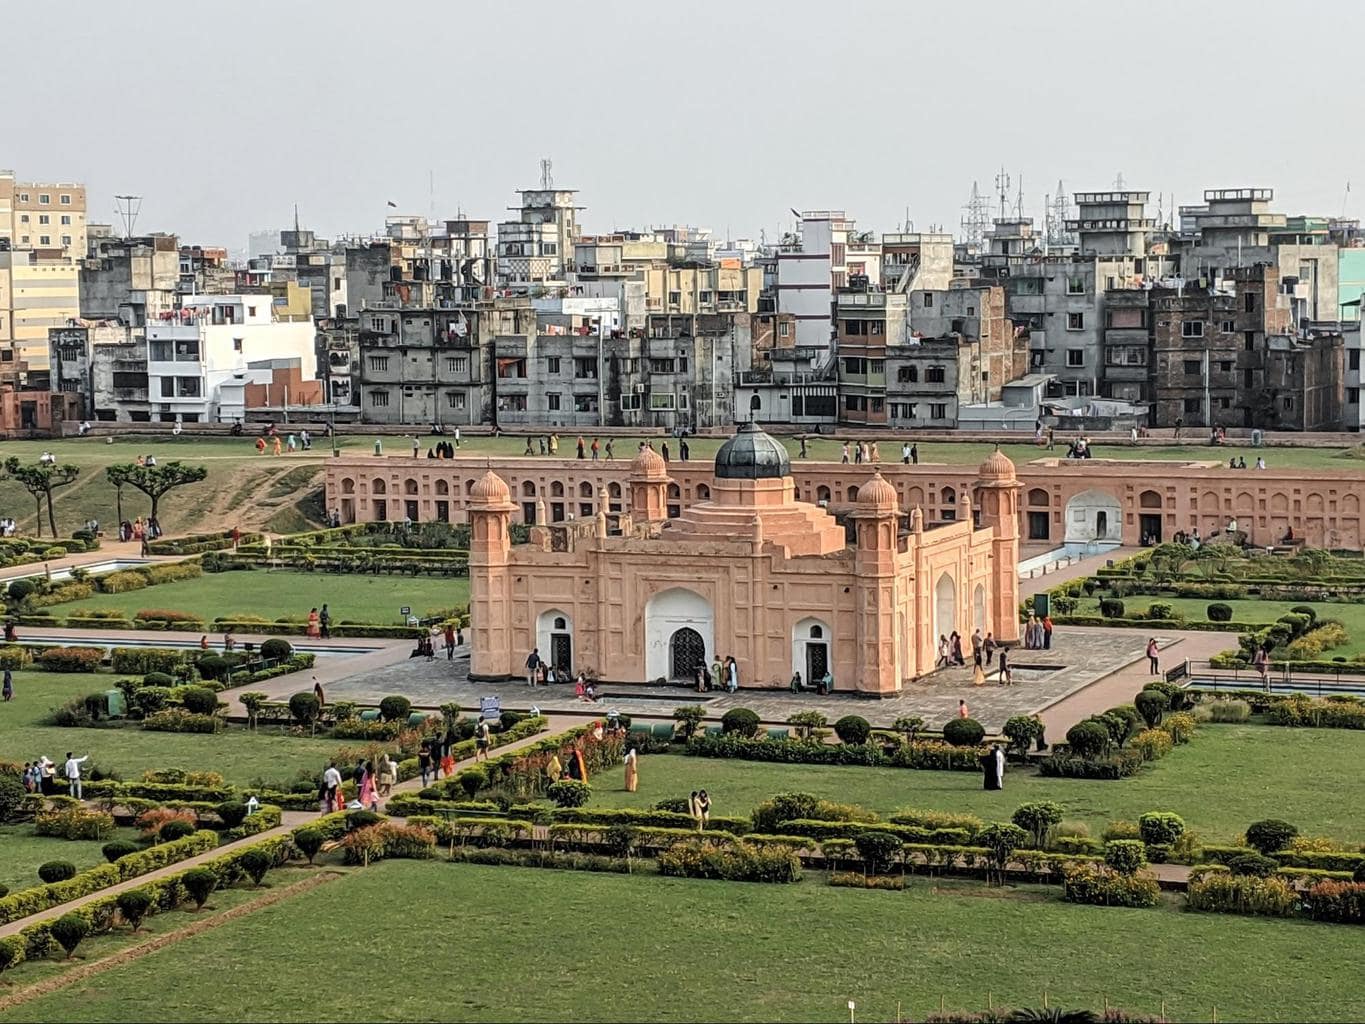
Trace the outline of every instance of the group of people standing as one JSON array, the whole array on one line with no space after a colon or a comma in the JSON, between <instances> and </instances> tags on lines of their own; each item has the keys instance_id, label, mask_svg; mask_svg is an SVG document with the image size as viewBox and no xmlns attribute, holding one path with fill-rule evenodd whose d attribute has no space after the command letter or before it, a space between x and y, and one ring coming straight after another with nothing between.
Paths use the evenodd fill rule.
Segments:
<instances>
[{"instance_id":1,"label":"group of people standing","mask_svg":"<svg viewBox=\"0 0 1365 1024\"><path fill-rule=\"evenodd\" d=\"M148 517L145 522L140 516L132 521L125 520L120 523L119 534L119 539L124 542L135 540L145 542L155 540L162 535L163 531L156 517Z\"/></svg>"},{"instance_id":2,"label":"group of people standing","mask_svg":"<svg viewBox=\"0 0 1365 1024\"><path fill-rule=\"evenodd\" d=\"M83 799L82 782L82 765L90 759L88 755L77 758L73 752L68 752L62 770L62 776L67 780L67 790L63 793L59 788L56 763L44 755L32 762L24 762L21 774L21 780L26 792L47 796L68 795L77 799Z\"/></svg>"},{"instance_id":3,"label":"group of people standing","mask_svg":"<svg viewBox=\"0 0 1365 1024\"><path fill-rule=\"evenodd\" d=\"M335 762L330 762L323 774L319 792L319 799L323 813L352 809L379 810L379 800L389 798L398 779L398 766L389 754L384 753L373 759L359 759L349 773L356 789L356 798L348 806L343 790L343 777Z\"/></svg>"},{"instance_id":4,"label":"group of people standing","mask_svg":"<svg viewBox=\"0 0 1365 1024\"><path fill-rule=\"evenodd\" d=\"M698 663L694 671L697 692L705 692L722 688L729 693L735 693L739 686L739 673L737 660L731 655L722 660L717 656L708 667L704 660Z\"/></svg>"},{"instance_id":5,"label":"group of people standing","mask_svg":"<svg viewBox=\"0 0 1365 1024\"><path fill-rule=\"evenodd\" d=\"M841 464L850 464L850 454L852 454L852 463L861 464L865 462L880 463L880 456L877 442L859 441L855 443L844 441L841 446ZM915 451L916 463L918 458L916 446Z\"/></svg>"},{"instance_id":6,"label":"group of people standing","mask_svg":"<svg viewBox=\"0 0 1365 1024\"><path fill-rule=\"evenodd\" d=\"M1026 649L1046 650L1051 648L1053 629L1053 623L1049 614L1040 618L1034 614L1030 614L1024 630L1023 642Z\"/></svg>"},{"instance_id":7,"label":"group of people standing","mask_svg":"<svg viewBox=\"0 0 1365 1024\"><path fill-rule=\"evenodd\" d=\"M306 629L306 636L313 638L330 638L331 617L328 604L324 603L320 608L314 607L309 611Z\"/></svg>"}]
</instances>

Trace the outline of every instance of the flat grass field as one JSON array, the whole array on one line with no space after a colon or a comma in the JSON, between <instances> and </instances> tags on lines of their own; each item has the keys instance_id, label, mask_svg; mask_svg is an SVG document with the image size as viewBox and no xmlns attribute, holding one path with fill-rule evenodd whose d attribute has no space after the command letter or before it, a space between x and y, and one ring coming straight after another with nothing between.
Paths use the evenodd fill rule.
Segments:
<instances>
[{"instance_id":1,"label":"flat grass field","mask_svg":"<svg viewBox=\"0 0 1365 1024\"><path fill-rule=\"evenodd\" d=\"M21 762L45 755L61 765L68 751L92 757L86 767L118 772L125 780L137 780L145 770L175 768L218 771L231 783L246 786L258 779L274 782L285 782L300 771L316 772L325 767L326 760L343 741L288 736L280 732L263 730L253 733L239 726L218 734L148 732L138 728L61 728L45 724L49 710L76 696L113 687L116 676L105 673L92 674L22 671L14 673L14 700L0 704L0 758ZM297 675L299 691L311 689L308 672ZM0 861L5 857L4 845L0 842Z\"/></svg>"},{"instance_id":2,"label":"flat grass field","mask_svg":"<svg viewBox=\"0 0 1365 1024\"><path fill-rule=\"evenodd\" d=\"M1054 888L987 889L978 884L913 879L904 893L828 888L816 874L786 886L392 860L356 871L8 1010L6 1020L42 1022L157 1020L748 1021L847 1021L852 999L859 1020L921 1019L941 1006L982 1011L990 998L998 1006L1051 1006L1102 1008L1105 1003L1155 1015L1163 1002L1171 1019L1235 1021L1326 1021L1358 1018L1365 930L1297 921L1065 905Z\"/></svg>"},{"instance_id":3,"label":"flat grass field","mask_svg":"<svg viewBox=\"0 0 1365 1024\"><path fill-rule=\"evenodd\" d=\"M8 886L11 893L43 884L37 874L38 867L46 862L57 860L71 862L79 872L106 863L100 848L113 839L138 840L141 832L132 828L119 828L106 840L70 840L36 835L31 821L26 823L0 826L0 885Z\"/></svg>"},{"instance_id":4,"label":"flat grass field","mask_svg":"<svg viewBox=\"0 0 1365 1024\"><path fill-rule=\"evenodd\" d=\"M58 615L69 615L80 609L123 611L131 616L141 609L172 609L201 615L207 620L239 614L253 614L272 619L284 615L307 616L310 609L328 603L333 623L350 620L382 624L403 624L402 607L410 607L416 615L469 602L469 580L464 578L387 576L259 570L216 573L120 594L99 594L90 598L43 609Z\"/></svg>"},{"instance_id":5,"label":"flat grass field","mask_svg":"<svg viewBox=\"0 0 1365 1024\"><path fill-rule=\"evenodd\" d=\"M1144 614L1152 602L1165 602L1191 620L1206 620L1208 604L1224 603L1233 609L1232 623L1248 623L1269 624L1296 606L1307 605L1313 607L1319 620L1336 619L1342 623L1350 637L1347 643L1323 653L1325 658L1354 656L1365 652L1365 604L1338 602L1275 601L1254 599L1215 601L1207 599L1140 595L1122 597L1127 617ZM1076 614L1100 615L1099 598L1079 598ZM1229 647L1235 647L1235 634L1229 633Z\"/></svg>"},{"instance_id":6,"label":"flat grass field","mask_svg":"<svg viewBox=\"0 0 1365 1024\"><path fill-rule=\"evenodd\" d=\"M1096 837L1112 819L1135 821L1147 811L1174 811L1206 842L1233 841L1255 820L1278 817L1294 823L1303 834L1328 836L1353 843L1365 843L1365 790L1342 782L1342 769L1365 758L1365 732L1221 724L1201 726L1195 738L1133 778L1111 781L1044 778L1024 769L1007 770L1002 791L983 791L979 774L883 768L785 765L669 754L642 756L638 792L626 793L622 768L594 777L592 806L642 807L705 788L711 797L713 814L747 815L759 802L781 791L802 791L839 802L860 804L884 815L906 806L973 813L987 820L1008 821L1015 808L1024 802L1050 800L1061 805L1066 820L1085 822Z\"/></svg>"}]
</instances>

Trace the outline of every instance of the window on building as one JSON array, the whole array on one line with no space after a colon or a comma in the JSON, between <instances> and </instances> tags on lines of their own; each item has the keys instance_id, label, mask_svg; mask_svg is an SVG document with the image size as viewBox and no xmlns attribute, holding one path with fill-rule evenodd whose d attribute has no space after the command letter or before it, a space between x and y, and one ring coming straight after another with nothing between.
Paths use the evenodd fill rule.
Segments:
<instances>
[{"instance_id":1,"label":"window on building","mask_svg":"<svg viewBox=\"0 0 1365 1024\"><path fill-rule=\"evenodd\" d=\"M905 383L914 383L918 382L918 368L912 365L898 368L897 376L898 382Z\"/></svg>"},{"instance_id":2,"label":"window on building","mask_svg":"<svg viewBox=\"0 0 1365 1024\"><path fill-rule=\"evenodd\" d=\"M462 372L463 367L459 365L465 361L463 357L448 357L444 360L447 373L457 373Z\"/></svg>"},{"instance_id":3,"label":"window on building","mask_svg":"<svg viewBox=\"0 0 1365 1024\"><path fill-rule=\"evenodd\" d=\"M1293 412L1295 405L1295 400L1293 396L1284 396L1282 400L1282 408L1288 412Z\"/></svg>"},{"instance_id":4,"label":"window on building","mask_svg":"<svg viewBox=\"0 0 1365 1024\"><path fill-rule=\"evenodd\" d=\"M546 397L547 407L548 411L560 411L560 394L556 393L547 393Z\"/></svg>"},{"instance_id":5,"label":"window on building","mask_svg":"<svg viewBox=\"0 0 1365 1024\"><path fill-rule=\"evenodd\" d=\"M946 403L930 403L930 418L937 419L943 419L947 417L947 407Z\"/></svg>"},{"instance_id":6,"label":"window on building","mask_svg":"<svg viewBox=\"0 0 1365 1024\"><path fill-rule=\"evenodd\" d=\"M526 360L522 358L499 358L497 362L497 376L502 379L524 379L526 375Z\"/></svg>"},{"instance_id":7,"label":"window on building","mask_svg":"<svg viewBox=\"0 0 1365 1024\"><path fill-rule=\"evenodd\" d=\"M541 247L542 255L557 255L557 243L553 242L543 242Z\"/></svg>"},{"instance_id":8,"label":"window on building","mask_svg":"<svg viewBox=\"0 0 1365 1024\"><path fill-rule=\"evenodd\" d=\"M1066 349L1066 365L1069 367L1081 367L1085 366L1084 349Z\"/></svg>"},{"instance_id":9,"label":"window on building","mask_svg":"<svg viewBox=\"0 0 1365 1024\"><path fill-rule=\"evenodd\" d=\"M1219 372L1227 373L1233 371L1233 361L1220 360L1218 364Z\"/></svg>"},{"instance_id":10,"label":"window on building","mask_svg":"<svg viewBox=\"0 0 1365 1024\"><path fill-rule=\"evenodd\" d=\"M668 294L668 300L669 305L676 306L681 304L681 291L670 291Z\"/></svg>"},{"instance_id":11,"label":"window on building","mask_svg":"<svg viewBox=\"0 0 1365 1024\"><path fill-rule=\"evenodd\" d=\"M934 296L933 292L925 292L923 295L923 308L932 308L934 304Z\"/></svg>"},{"instance_id":12,"label":"window on building","mask_svg":"<svg viewBox=\"0 0 1365 1024\"><path fill-rule=\"evenodd\" d=\"M160 393L162 397L174 397L175 393L175 382L173 377L160 377Z\"/></svg>"},{"instance_id":13,"label":"window on building","mask_svg":"<svg viewBox=\"0 0 1365 1024\"><path fill-rule=\"evenodd\" d=\"M688 372L689 364L687 357L678 357L678 372L683 373Z\"/></svg>"},{"instance_id":14,"label":"window on building","mask_svg":"<svg viewBox=\"0 0 1365 1024\"><path fill-rule=\"evenodd\" d=\"M649 396L649 409L656 411L665 411L675 409L675 399L673 394L665 392L652 392Z\"/></svg>"},{"instance_id":15,"label":"window on building","mask_svg":"<svg viewBox=\"0 0 1365 1024\"><path fill-rule=\"evenodd\" d=\"M1190 413L1197 414L1201 412L1202 408L1202 402L1200 398L1195 397L1184 399L1183 406L1184 413Z\"/></svg>"},{"instance_id":16,"label":"window on building","mask_svg":"<svg viewBox=\"0 0 1365 1024\"><path fill-rule=\"evenodd\" d=\"M1227 334L1233 334L1236 330L1235 321L1231 320L1224 320L1221 324L1221 332Z\"/></svg>"},{"instance_id":17,"label":"window on building","mask_svg":"<svg viewBox=\"0 0 1365 1024\"><path fill-rule=\"evenodd\" d=\"M69 226L71 223L71 219L70 215L61 215L60 220L61 225L65 226Z\"/></svg>"},{"instance_id":18,"label":"window on building","mask_svg":"<svg viewBox=\"0 0 1365 1024\"><path fill-rule=\"evenodd\" d=\"M46 194L39 194L39 205L49 205L51 200L50 195Z\"/></svg>"},{"instance_id":19,"label":"window on building","mask_svg":"<svg viewBox=\"0 0 1365 1024\"><path fill-rule=\"evenodd\" d=\"M1202 370L1202 362L1199 360L1183 360L1183 370L1186 376L1196 376L1200 374Z\"/></svg>"},{"instance_id":20,"label":"window on building","mask_svg":"<svg viewBox=\"0 0 1365 1024\"><path fill-rule=\"evenodd\" d=\"M944 366L928 366L925 377L927 383L944 383L946 380L946 371Z\"/></svg>"},{"instance_id":21,"label":"window on building","mask_svg":"<svg viewBox=\"0 0 1365 1024\"><path fill-rule=\"evenodd\" d=\"M560 357L547 357L547 372L551 374L558 374L561 372L560 367Z\"/></svg>"},{"instance_id":22,"label":"window on building","mask_svg":"<svg viewBox=\"0 0 1365 1024\"><path fill-rule=\"evenodd\" d=\"M26 213L20 214L20 222L24 224L30 223L30 215Z\"/></svg>"},{"instance_id":23,"label":"window on building","mask_svg":"<svg viewBox=\"0 0 1365 1024\"><path fill-rule=\"evenodd\" d=\"M47 246L51 244L51 240L49 235L41 235L39 238L39 245Z\"/></svg>"},{"instance_id":24,"label":"window on building","mask_svg":"<svg viewBox=\"0 0 1365 1024\"><path fill-rule=\"evenodd\" d=\"M576 378L583 379L596 379L598 375L598 363L596 358L574 358L574 374Z\"/></svg>"},{"instance_id":25,"label":"window on building","mask_svg":"<svg viewBox=\"0 0 1365 1024\"><path fill-rule=\"evenodd\" d=\"M1348 352L1348 369L1354 371L1359 371L1361 364L1361 351L1357 349L1353 349Z\"/></svg>"},{"instance_id":26,"label":"window on building","mask_svg":"<svg viewBox=\"0 0 1365 1024\"><path fill-rule=\"evenodd\" d=\"M19 193L18 197L20 202L27 203L30 201L30 193Z\"/></svg>"},{"instance_id":27,"label":"window on building","mask_svg":"<svg viewBox=\"0 0 1365 1024\"><path fill-rule=\"evenodd\" d=\"M1354 405L1359 404L1360 388L1346 388L1346 403Z\"/></svg>"},{"instance_id":28,"label":"window on building","mask_svg":"<svg viewBox=\"0 0 1365 1024\"><path fill-rule=\"evenodd\" d=\"M236 353L243 353L243 339L236 337L232 339L233 345L233 351Z\"/></svg>"},{"instance_id":29,"label":"window on building","mask_svg":"<svg viewBox=\"0 0 1365 1024\"><path fill-rule=\"evenodd\" d=\"M388 407L390 396L388 391L370 391L368 395L371 405L375 407Z\"/></svg>"},{"instance_id":30,"label":"window on building","mask_svg":"<svg viewBox=\"0 0 1365 1024\"><path fill-rule=\"evenodd\" d=\"M784 338L789 337L789 332L790 324L786 322L780 322L778 325L778 336Z\"/></svg>"},{"instance_id":31,"label":"window on building","mask_svg":"<svg viewBox=\"0 0 1365 1024\"><path fill-rule=\"evenodd\" d=\"M1257 309L1256 298L1256 293L1248 291L1244 296L1244 311L1249 312L1253 312Z\"/></svg>"},{"instance_id":32,"label":"window on building","mask_svg":"<svg viewBox=\"0 0 1365 1024\"><path fill-rule=\"evenodd\" d=\"M1205 322L1198 320L1186 320L1182 322L1182 338L1202 338L1204 335Z\"/></svg>"},{"instance_id":33,"label":"window on building","mask_svg":"<svg viewBox=\"0 0 1365 1024\"><path fill-rule=\"evenodd\" d=\"M703 291L699 293L699 303L708 304L713 301L713 293L709 291Z\"/></svg>"},{"instance_id":34,"label":"window on building","mask_svg":"<svg viewBox=\"0 0 1365 1024\"><path fill-rule=\"evenodd\" d=\"M1225 410L1231 408L1231 398L1224 396L1218 398L1218 408Z\"/></svg>"},{"instance_id":35,"label":"window on building","mask_svg":"<svg viewBox=\"0 0 1365 1024\"><path fill-rule=\"evenodd\" d=\"M1079 312L1071 312L1067 314L1067 329L1077 331L1084 329L1084 314Z\"/></svg>"},{"instance_id":36,"label":"window on building","mask_svg":"<svg viewBox=\"0 0 1365 1024\"><path fill-rule=\"evenodd\" d=\"M60 205L71 205L72 200L70 194L60 194Z\"/></svg>"},{"instance_id":37,"label":"window on building","mask_svg":"<svg viewBox=\"0 0 1365 1024\"><path fill-rule=\"evenodd\" d=\"M69 247L72 243L72 236L68 235L61 236L62 245Z\"/></svg>"},{"instance_id":38,"label":"window on building","mask_svg":"<svg viewBox=\"0 0 1365 1024\"><path fill-rule=\"evenodd\" d=\"M631 394L629 395L622 395L620 401L620 408L624 411L640 410L641 406L641 396L637 394Z\"/></svg>"},{"instance_id":39,"label":"window on building","mask_svg":"<svg viewBox=\"0 0 1365 1024\"><path fill-rule=\"evenodd\" d=\"M40 214L38 221L40 225L48 225L50 222L50 216L46 214Z\"/></svg>"},{"instance_id":40,"label":"window on building","mask_svg":"<svg viewBox=\"0 0 1365 1024\"><path fill-rule=\"evenodd\" d=\"M449 408L463 410L465 407L465 394L462 392L446 392L447 404Z\"/></svg>"},{"instance_id":41,"label":"window on building","mask_svg":"<svg viewBox=\"0 0 1365 1024\"><path fill-rule=\"evenodd\" d=\"M201 381L196 377L175 377L177 394L183 397L201 397Z\"/></svg>"},{"instance_id":42,"label":"window on building","mask_svg":"<svg viewBox=\"0 0 1365 1024\"><path fill-rule=\"evenodd\" d=\"M389 356L382 356L370 355L368 359L371 371L380 372L388 371L389 361Z\"/></svg>"},{"instance_id":43,"label":"window on building","mask_svg":"<svg viewBox=\"0 0 1365 1024\"><path fill-rule=\"evenodd\" d=\"M1085 294L1086 289L1085 284L1085 277L1072 275L1067 277L1067 294L1074 295L1078 295Z\"/></svg>"}]
</instances>

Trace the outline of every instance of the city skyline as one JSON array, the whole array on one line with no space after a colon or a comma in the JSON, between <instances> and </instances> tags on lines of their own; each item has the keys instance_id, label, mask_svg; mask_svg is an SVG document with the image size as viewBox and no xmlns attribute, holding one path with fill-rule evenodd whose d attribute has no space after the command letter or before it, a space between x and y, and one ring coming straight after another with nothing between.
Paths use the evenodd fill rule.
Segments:
<instances>
[{"instance_id":1,"label":"city skyline","mask_svg":"<svg viewBox=\"0 0 1365 1024\"><path fill-rule=\"evenodd\" d=\"M1309 106L1294 89L1272 87L1270 58L1239 60L1237 53L1263 54L1277 9L1249 3L1232 23L1211 12L1158 3L1141 22L1096 15L1079 5L988 5L928 13L877 4L856 6L833 20L798 3L770 9L700 5L648 14L624 4L591 4L560 25L545 6L417 8L422 39L456 41L451 55L396 49L359 67L347 58L367 7L341 2L324 8L242 5L209 36L190 33L169 4L140 4L135 27L148 59L118 63L125 90L101 89L113 43L126 56L134 27L120 7L91 7L64 39L64 74L45 100L13 109L7 163L24 179L83 181L89 188L90 220L115 222L115 193L144 196L138 231L170 231L190 240L244 250L249 232L288 226L297 202L301 222L324 236L378 231L390 212L503 219L517 189L538 185L541 158L553 159L556 186L579 189L587 233L674 223L708 226L717 238L773 236L793 226L792 208L844 208L864 230L896 231L909 215L916 231L938 226L955 234L974 180L997 211L995 176L1003 165L1012 202L1022 183L1024 213L1041 222L1047 193L1110 189L1121 172L1125 185L1182 204L1198 203L1204 188L1272 186L1280 210L1326 216L1357 215L1349 169L1365 155L1365 141L1340 130L1330 105ZM1322 3L1295 12L1304 35L1338 33L1358 14L1344 5ZM1203 39L1229 55L1208 86L1191 78L1189 49ZM1313 67L1315 95L1345 94L1351 86L1344 63ZM12 81L41 79L41 53L27 48L14 56ZM15 31L41 34L37 14L17 13ZM1308 166L1305 146L1330 136L1331 150ZM265 35L251 11L271 12ZM1026 53L1016 41L1041 30Z\"/></svg>"}]
</instances>

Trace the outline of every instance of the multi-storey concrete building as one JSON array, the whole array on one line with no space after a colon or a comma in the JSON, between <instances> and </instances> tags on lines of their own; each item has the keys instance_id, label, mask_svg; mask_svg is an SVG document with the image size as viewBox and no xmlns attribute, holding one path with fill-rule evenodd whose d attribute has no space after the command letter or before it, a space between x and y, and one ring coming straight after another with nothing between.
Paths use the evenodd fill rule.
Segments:
<instances>
[{"instance_id":1,"label":"multi-storey concrete building","mask_svg":"<svg viewBox=\"0 0 1365 1024\"><path fill-rule=\"evenodd\" d=\"M86 190L82 183L17 182L13 170L0 170L0 248L6 247L17 250L41 250L79 259L86 251Z\"/></svg>"},{"instance_id":2,"label":"multi-storey concrete building","mask_svg":"<svg viewBox=\"0 0 1365 1024\"><path fill-rule=\"evenodd\" d=\"M502 286L518 292L557 287L566 283L566 269L574 257L573 245L579 236L577 220L576 190L554 188L546 181L543 188L518 190L521 200L517 220L500 222L497 228L497 277Z\"/></svg>"},{"instance_id":3,"label":"multi-storey concrete building","mask_svg":"<svg viewBox=\"0 0 1365 1024\"><path fill-rule=\"evenodd\" d=\"M775 250L775 311L791 315L796 325L798 346L829 349L832 333L832 311L835 294L849 284L850 276L856 274L872 282L880 279L880 244L854 230L854 222L841 210L810 210L801 213L798 232L784 235Z\"/></svg>"},{"instance_id":4,"label":"multi-storey concrete building","mask_svg":"<svg viewBox=\"0 0 1365 1024\"><path fill-rule=\"evenodd\" d=\"M79 263L80 315L83 320L112 321L132 327L138 337L149 320L156 320L176 307L180 274L180 252L178 240L174 235L154 234L137 238L103 239L91 245L91 253Z\"/></svg>"},{"instance_id":5,"label":"multi-storey concrete building","mask_svg":"<svg viewBox=\"0 0 1365 1024\"><path fill-rule=\"evenodd\" d=\"M9 250L0 248L0 352L11 350L13 359L27 363L29 374L45 373L49 366L47 333L50 328L68 326L79 317L79 281L76 261L55 251L29 250Z\"/></svg>"}]
</instances>

